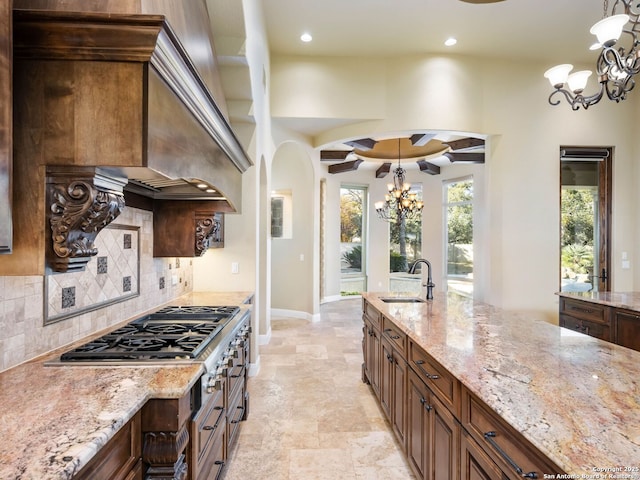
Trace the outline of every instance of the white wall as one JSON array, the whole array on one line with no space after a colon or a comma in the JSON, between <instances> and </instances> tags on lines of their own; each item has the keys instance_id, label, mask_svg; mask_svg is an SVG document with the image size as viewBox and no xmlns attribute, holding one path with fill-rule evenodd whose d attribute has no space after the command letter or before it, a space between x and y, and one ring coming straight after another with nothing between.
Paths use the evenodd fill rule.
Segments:
<instances>
[{"instance_id":1,"label":"white wall","mask_svg":"<svg viewBox=\"0 0 640 480\"><path fill-rule=\"evenodd\" d=\"M484 263L482 272L475 271L483 280L480 290L485 300L504 308L545 312L551 320L557 316L557 292L559 280L559 146L564 145L592 145L615 146L613 235L612 248L614 290L627 290L638 287L633 281L637 261L632 270L621 271L618 260L622 251L633 252L633 260L639 256L635 244L637 225L633 179L638 177L634 159L638 148L633 132L637 99L621 104L604 101L586 111L573 112L565 103L554 108L547 103L550 87L542 75L547 65L424 55L395 59L356 59L353 69L346 59L321 58L313 61L287 57L274 59L272 94L273 110L296 118L325 117L332 111L342 120L349 118L370 118L364 122L336 127L309 141L315 148L345 138L422 130L453 130L487 135L487 157L483 186L478 237L482 243L476 256ZM385 269L375 252L387 251L381 225L371 221L370 232L370 274L380 279ZM443 249L430 243L437 241L434 227L425 234L424 256ZM360 108L368 100L379 108L383 106L382 98L386 107L382 120L371 119L371 109ZM367 179L357 173L341 175L339 181L369 183ZM371 199L378 198L385 182L371 184ZM330 102L337 85L350 95L340 94L340 105ZM304 62L305 83L296 83L297 78L288 74L299 71ZM329 175L328 196L334 195L337 187ZM288 92L295 84L295 103L288 101ZM357 74L358 70L379 73L375 78ZM336 263L336 258L326 251L328 262ZM424 179L426 193L431 191L430 181ZM326 286L335 287L335 273ZM433 268L441 275L441 260ZM339 220L327 215L328 225ZM378 283L373 282L370 289L378 290ZM335 225L326 232L333 235ZM326 277L332 276L328 265Z\"/></svg>"},{"instance_id":2,"label":"white wall","mask_svg":"<svg viewBox=\"0 0 640 480\"><path fill-rule=\"evenodd\" d=\"M293 230L290 238L271 238L271 308L310 313L314 312L314 257L314 244L316 240L313 227L317 224L316 206L314 200L317 190L310 158L303 147L293 142L288 142L278 148L272 164L272 191L284 190L291 191L293 207L291 212Z\"/></svg>"}]
</instances>

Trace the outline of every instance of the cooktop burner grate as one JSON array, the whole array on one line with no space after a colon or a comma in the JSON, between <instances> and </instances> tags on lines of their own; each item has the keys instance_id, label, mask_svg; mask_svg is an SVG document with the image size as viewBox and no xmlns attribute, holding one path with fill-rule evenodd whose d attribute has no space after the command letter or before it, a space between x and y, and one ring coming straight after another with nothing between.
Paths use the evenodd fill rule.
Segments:
<instances>
[{"instance_id":1,"label":"cooktop burner grate","mask_svg":"<svg viewBox=\"0 0 640 480\"><path fill-rule=\"evenodd\" d=\"M240 308L236 306L167 306L151 314L153 318L185 317L192 318L207 318L232 316L239 312Z\"/></svg>"},{"instance_id":2,"label":"cooktop burner grate","mask_svg":"<svg viewBox=\"0 0 640 480\"><path fill-rule=\"evenodd\" d=\"M239 307L184 306L167 307L145 316L65 353L60 357L61 361L124 360L197 359L215 337L240 310Z\"/></svg>"}]
</instances>

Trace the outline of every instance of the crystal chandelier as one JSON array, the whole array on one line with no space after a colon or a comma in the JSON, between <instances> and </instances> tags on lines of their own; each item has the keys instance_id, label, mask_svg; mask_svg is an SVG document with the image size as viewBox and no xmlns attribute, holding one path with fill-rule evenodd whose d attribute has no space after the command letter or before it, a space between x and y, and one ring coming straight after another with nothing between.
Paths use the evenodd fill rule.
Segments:
<instances>
[{"instance_id":1,"label":"crystal chandelier","mask_svg":"<svg viewBox=\"0 0 640 480\"><path fill-rule=\"evenodd\" d=\"M385 200L376 202L375 207L377 213L380 218L389 222L394 221L399 224L404 220L419 218L424 205L422 201L417 199L417 194L411 191L411 185L405 181L405 171L401 166L400 137L398 140L398 165L394 171L393 183L387 184L388 192L385 196Z\"/></svg>"},{"instance_id":2,"label":"crystal chandelier","mask_svg":"<svg viewBox=\"0 0 640 480\"><path fill-rule=\"evenodd\" d=\"M583 91L592 72L587 70L570 73L573 68L570 64L558 65L546 71L544 75L555 89L550 95L548 100L551 105L558 105L561 100L553 98L558 95L563 95L574 111L581 107L585 109L601 100L605 93L609 99L618 102L624 100L635 84L633 77L640 72L640 52L637 34L640 30L640 12L636 11L639 6L632 4L633 0L614 0L610 15L608 15L608 0L604 0L603 19L596 23L589 31L597 37L597 42L591 49L601 48L596 64L599 86L599 91L591 95L585 95ZM623 33L627 42L619 41Z\"/></svg>"}]
</instances>

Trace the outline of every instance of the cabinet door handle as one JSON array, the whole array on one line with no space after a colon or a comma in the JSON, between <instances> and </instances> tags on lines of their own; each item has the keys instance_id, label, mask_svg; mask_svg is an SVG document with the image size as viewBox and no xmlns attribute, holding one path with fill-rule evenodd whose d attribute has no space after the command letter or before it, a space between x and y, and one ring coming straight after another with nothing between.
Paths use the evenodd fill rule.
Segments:
<instances>
[{"instance_id":1,"label":"cabinet door handle","mask_svg":"<svg viewBox=\"0 0 640 480\"><path fill-rule=\"evenodd\" d=\"M517 474L523 478L539 478L536 472L531 472L525 473L507 454L495 441L494 439L497 435L495 431L484 432L483 436L487 441L499 454L515 471Z\"/></svg>"}]
</instances>

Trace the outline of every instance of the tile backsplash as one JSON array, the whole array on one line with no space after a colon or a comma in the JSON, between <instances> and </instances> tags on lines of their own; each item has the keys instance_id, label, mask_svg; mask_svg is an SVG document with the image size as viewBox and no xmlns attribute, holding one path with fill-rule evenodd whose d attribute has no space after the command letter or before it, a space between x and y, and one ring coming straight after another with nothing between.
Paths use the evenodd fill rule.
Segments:
<instances>
[{"instance_id":1,"label":"tile backsplash","mask_svg":"<svg viewBox=\"0 0 640 480\"><path fill-rule=\"evenodd\" d=\"M45 277L45 298L46 296L44 319L45 324L56 322L83 312L97 309L112 303L123 301L139 294L140 250L140 227L118 224L110 225L101 231L94 243L100 255L91 259L82 272L48 273Z\"/></svg>"},{"instance_id":2,"label":"tile backsplash","mask_svg":"<svg viewBox=\"0 0 640 480\"><path fill-rule=\"evenodd\" d=\"M153 235L152 212L126 207L110 228L102 231L96 240L97 246L116 230L120 241L115 252L99 247L98 255L91 260L87 268L88 274L85 279L76 278L69 282L58 276L0 276L0 367L1 371L102 330L163 304L192 290L193 280L193 268L191 259L169 258L153 258ZM140 292L122 301L90 311L83 311L105 300L100 287L116 289L119 294L132 293L138 287ZM49 301L56 305L55 315L66 309L78 308L77 314L45 326L45 315L52 310ZM139 251L135 262L139 261L139 272L130 263L128 268L116 264L138 247ZM56 278L57 286L45 285L49 277ZM126 261L131 262L132 256Z\"/></svg>"}]
</instances>

